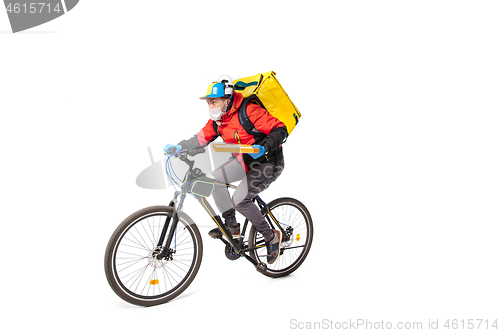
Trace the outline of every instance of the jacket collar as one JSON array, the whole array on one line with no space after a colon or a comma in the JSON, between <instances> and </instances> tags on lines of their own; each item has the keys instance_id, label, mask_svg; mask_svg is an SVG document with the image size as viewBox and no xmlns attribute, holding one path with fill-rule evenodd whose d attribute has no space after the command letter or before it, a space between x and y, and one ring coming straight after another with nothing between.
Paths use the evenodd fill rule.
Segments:
<instances>
[{"instance_id":1,"label":"jacket collar","mask_svg":"<svg viewBox=\"0 0 500 333\"><path fill-rule=\"evenodd\" d=\"M244 98L243 98L242 94L235 92L234 92L230 103L228 107L230 109L226 113L227 116L230 116L236 112L241 105Z\"/></svg>"},{"instance_id":2,"label":"jacket collar","mask_svg":"<svg viewBox=\"0 0 500 333\"><path fill-rule=\"evenodd\" d=\"M221 123L223 124L229 122L229 119L234 115L241 105L244 99L241 93L234 92L230 104L228 105L229 111L222 115Z\"/></svg>"}]
</instances>

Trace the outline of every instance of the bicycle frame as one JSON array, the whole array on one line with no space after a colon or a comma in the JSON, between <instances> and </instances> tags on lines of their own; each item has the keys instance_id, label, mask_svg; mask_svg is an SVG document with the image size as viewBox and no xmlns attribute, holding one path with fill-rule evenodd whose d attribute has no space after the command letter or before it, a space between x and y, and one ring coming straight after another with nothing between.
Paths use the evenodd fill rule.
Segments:
<instances>
[{"instance_id":1,"label":"bicycle frame","mask_svg":"<svg viewBox=\"0 0 500 333\"><path fill-rule=\"evenodd\" d=\"M257 246L249 249L244 243L244 237L249 220L245 220L241 236L238 240L233 239L231 233L223 222L220 216L214 210L206 198L206 197L191 192L194 182L192 181L195 176L203 176L201 170L194 168L194 161L188 159L187 154L188 150L179 152L179 158L189 166L189 168L184 178L181 188L181 192L176 191L173 199L169 204L174 210L173 218L167 217L166 221L159 239L157 246L163 248L162 252L157 255L158 259L170 258L175 251L170 248L176 227L179 220L179 212L182 211L182 206L187 193L194 195L197 200L224 234L226 238L220 238L226 245L230 245L238 255L243 256L257 267L258 263L252 258L245 253L264 246L262 243ZM257 203L266 219L271 227L275 226L280 229L283 235L286 235L285 231L275 216L272 214L267 205L258 195L252 200ZM204 178L204 181L209 181L216 186L226 186L227 188L236 189L236 186L229 184L222 184L214 179Z\"/></svg>"}]
</instances>

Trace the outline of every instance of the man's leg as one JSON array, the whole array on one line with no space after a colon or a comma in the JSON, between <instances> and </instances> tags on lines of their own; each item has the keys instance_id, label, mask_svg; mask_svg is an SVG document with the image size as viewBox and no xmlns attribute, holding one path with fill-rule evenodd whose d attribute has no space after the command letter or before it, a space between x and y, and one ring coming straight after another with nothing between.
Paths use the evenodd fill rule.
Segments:
<instances>
[{"instance_id":1,"label":"man's leg","mask_svg":"<svg viewBox=\"0 0 500 333\"><path fill-rule=\"evenodd\" d=\"M235 191L232 199L234 208L247 218L264 237L267 241L273 237L273 232L270 228L268 223L262 215L257 205L251 201L252 199L264 190L269 187L270 184L276 180L283 170L284 164L280 163L276 166L270 163L264 163L257 167L258 168L251 169Z\"/></svg>"},{"instance_id":2,"label":"man's leg","mask_svg":"<svg viewBox=\"0 0 500 333\"><path fill-rule=\"evenodd\" d=\"M220 167L212 172L212 175L221 183L229 184L236 181L241 180L246 176L246 172L236 158L233 158ZM227 224L232 225L236 224L235 210L233 207L227 187L216 186L212 194L216 205L218 209L222 214L223 217Z\"/></svg>"}]
</instances>

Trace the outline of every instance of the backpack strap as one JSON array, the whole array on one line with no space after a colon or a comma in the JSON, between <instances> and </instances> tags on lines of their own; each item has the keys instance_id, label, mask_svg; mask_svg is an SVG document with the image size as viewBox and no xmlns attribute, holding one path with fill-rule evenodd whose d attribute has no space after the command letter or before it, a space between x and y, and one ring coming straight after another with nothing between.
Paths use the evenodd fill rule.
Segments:
<instances>
[{"instance_id":1,"label":"backpack strap","mask_svg":"<svg viewBox=\"0 0 500 333\"><path fill-rule=\"evenodd\" d=\"M262 103L256 95L252 95L244 99L239 109L239 119L240 123L247 133L252 134L255 138L255 142L257 143L265 137L266 135L260 131L256 129L254 125L249 118L246 110L248 103L253 103L258 105L265 109Z\"/></svg>"},{"instance_id":2,"label":"backpack strap","mask_svg":"<svg viewBox=\"0 0 500 333\"><path fill-rule=\"evenodd\" d=\"M220 135L219 131L219 127L217 123L215 122L217 121L213 121L213 128L216 134L219 135Z\"/></svg>"}]
</instances>

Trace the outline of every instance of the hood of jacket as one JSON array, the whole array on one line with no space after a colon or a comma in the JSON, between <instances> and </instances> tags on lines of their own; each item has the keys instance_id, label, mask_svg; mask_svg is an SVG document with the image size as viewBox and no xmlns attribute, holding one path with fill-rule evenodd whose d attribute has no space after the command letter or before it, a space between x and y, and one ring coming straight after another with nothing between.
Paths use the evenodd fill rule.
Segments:
<instances>
[{"instance_id":1,"label":"hood of jacket","mask_svg":"<svg viewBox=\"0 0 500 333\"><path fill-rule=\"evenodd\" d=\"M242 103L244 98L243 98L242 94L235 92L234 91L230 104L228 105L229 111L226 112L222 117L222 122L224 122L224 118L227 117L227 118L231 118L234 113L238 110Z\"/></svg>"}]
</instances>

